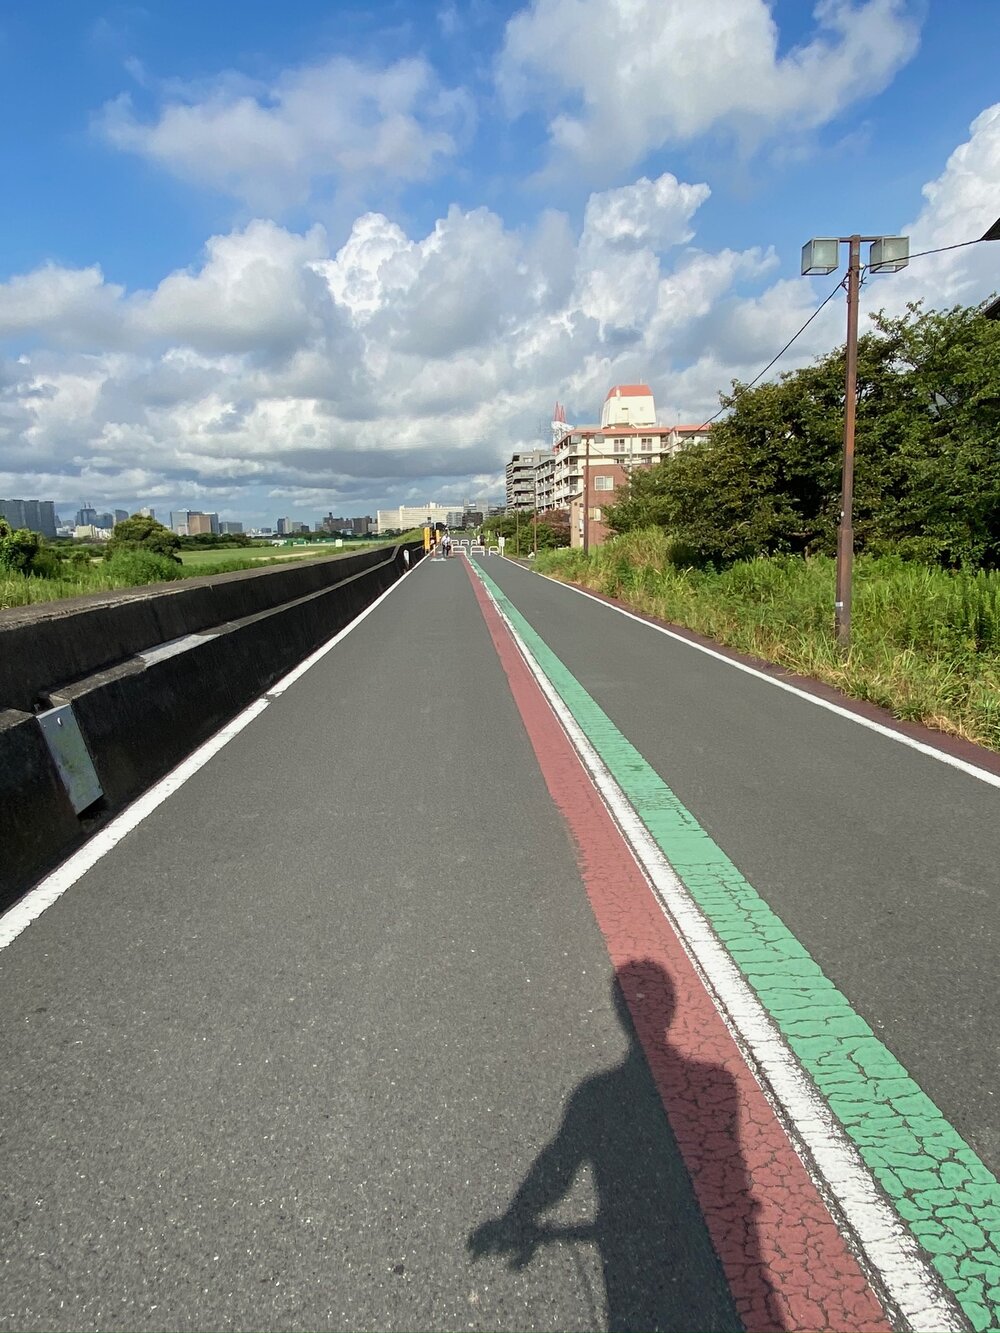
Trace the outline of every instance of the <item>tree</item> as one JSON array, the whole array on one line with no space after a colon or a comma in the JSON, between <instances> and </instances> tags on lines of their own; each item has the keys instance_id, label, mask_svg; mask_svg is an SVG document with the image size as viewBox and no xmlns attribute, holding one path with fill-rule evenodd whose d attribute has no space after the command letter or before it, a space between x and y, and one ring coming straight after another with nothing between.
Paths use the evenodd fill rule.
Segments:
<instances>
[{"instance_id":1,"label":"tree","mask_svg":"<svg viewBox=\"0 0 1000 1333\"><path fill-rule=\"evenodd\" d=\"M1000 567L1000 326L972 307L926 313L912 305L902 317L874 316L874 328L859 340L854 511L855 540L858 551L890 552L942 565ZM669 530L685 562L721 565L762 554L834 552L839 511L844 398L844 350L840 347L810 366L751 389L736 382L721 401L729 413L713 428L711 439L649 469L636 471L606 515L617 533L654 523Z\"/></svg>"},{"instance_id":2,"label":"tree","mask_svg":"<svg viewBox=\"0 0 1000 1333\"><path fill-rule=\"evenodd\" d=\"M533 511L520 511L515 514L495 515L485 519L482 529L484 538L489 544L495 544L498 536L505 537L507 554L525 556L533 549L536 537ZM570 545L569 514L567 510L549 510L538 514L537 531L538 550L554 549Z\"/></svg>"},{"instance_id":3,"label":"tree","mask_svg":"<svg viewBox=\"0 0 1000 1333\"><path fill-rule=\"evenodd\" d=\"M906 384L905 415L894 463L893 504L882 506L872 534L872 545L945 566L1000 567L1000 331L1000 325L984 318L976 307L955 307L951 310L924 312L912 304L905 315L893 319L880 314L874 322L885 343L892 347L900 379Z\"/></svg>"},{"instance_id":4,"label":"tree","mask_svg":"<svg viewBox=\"0 0 1000 1333\"><path fill-rule=\"evenodd\" d=\"M14 530L5 519L0 518L0 569L26 574L30 572L41 547L39 534L25 528Z\"/></svg>"},{"instance_id":5,"label":"tree","mask_svg":"<svg viewBox=\"0 0 1000 1333\"><path fill-rule=\"evenodd\" d=\"M135 515L116 524L104 552L105 558L110 559L118 550L143 550L167 557L181 563L178 553L181 543L180 537L155 519L141 515Z\"/></svg>"}]
</instances>

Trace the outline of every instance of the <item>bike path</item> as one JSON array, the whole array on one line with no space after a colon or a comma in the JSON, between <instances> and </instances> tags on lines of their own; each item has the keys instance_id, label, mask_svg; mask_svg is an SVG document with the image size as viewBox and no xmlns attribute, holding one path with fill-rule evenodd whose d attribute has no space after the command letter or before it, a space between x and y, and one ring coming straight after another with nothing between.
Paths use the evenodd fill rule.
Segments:
<instances>
[{"instance_id":1,"label":"bike path","mask_svg":"<svg viewBox=\"0 0 1000 1333\"><path fill-rule=\"evenodd\" d=\"M489 579L556 656L550 674L571 673L559 688L565 698L585 687L577 713L596 732L619 729L633 771L649 768L651 828L669 806L675 820L674 839L693 829L715 841L715 863L699 848L689 868L692 886L735 955L745 946L744 966L762 994L798 971L795 996L765 996L787 1032L887 1189L978 1327L992 1326L1000 1288L996 1251L1000 1230L995 1165L994 1045L996 908L994 859L997 851L996 790L736 670L572 591L505 561L480 562ZM982 1156L971 1155L951 1126L921 1103L921 1087ZM917 1077L918 1087L875 1037L873 1029ZM895 1116L891 1129L875 1132L874 1117ZM790 1001L813 1004L806 1023Z\"/></svg>"},{"instance_id":2,"label":"bike path","mask_svg":"<svg viewBox=\"0 0 1000 1333\"><path fill-rule=\"evenodd\" d=\"M741 1323L653 1077L612 994L613 967L581 882L577 850L547 789L462 561L418 566L372 614L226 745L0 953L0 1327L13 1329L264 1328L738 1329ZM540 1188L548 1229L491 1258L498 1220Z\"/></svg>"}]
</instances>

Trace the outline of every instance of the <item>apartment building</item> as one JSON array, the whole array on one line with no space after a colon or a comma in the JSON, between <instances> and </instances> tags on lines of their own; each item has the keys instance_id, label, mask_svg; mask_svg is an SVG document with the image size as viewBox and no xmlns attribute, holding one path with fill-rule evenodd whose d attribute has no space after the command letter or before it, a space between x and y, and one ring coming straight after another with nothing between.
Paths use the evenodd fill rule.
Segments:
<instances>
[{"instance_id":1,"label":"apartment building","mask_svg":"<svg viewBox=\"0 0 1000 1333\"><path fill-rule=\"evenodd\" d=\"M519 510L533 510L536 506L536 467L550 454L550 450L538 449L514 453L510 461L506 466L506 506L508 511Z\"/></svg>"},{"instance_id":2,"label":"apartment building","mask_svg":"<svg viewBox=\"0 0 1000 1333\"><path fill-rule=\"evenodd\" d=\"M545 452L541 460L535 466L535 486L536 506L539 512L544 512L555 508L555 465L556 461L554 452L550 450Z\"/></svg>"},{"instance_id":3,"label":"apartment building","mask_svg":"<svg viewBox=\"0 0 1000 1333\"><path fill-rule=\"evenodd\" d=\"M657 425L653 391L645 383L614 385L605 397L599 425L572 426L567 423L564 408L557 402L552 424L553 449L516 452L506 466L507 511L570 509L573 545L581 545L586 525L588 545L598 545L609 533L603 512L634 469L649 467L710 436L710 426L699 424ZM585 477L589 474L591 481L585 497Z\"/></svg>"},{"instance_id":4,"label":"apartment building","mask_svg":"<svg viewBox=\"0 0 1000 1333\"><path fill-rule=\"evenodd\" d=\"M627 471L637 467L649 467L693 444L708 439L710 427L688 425L664 426L630 426L615 425L607 427L573 427L555 444L552 486L552 507L567 508L572 497L582 492L584 468L606 461L617 463Z\"/></svg>"}]
</instances>

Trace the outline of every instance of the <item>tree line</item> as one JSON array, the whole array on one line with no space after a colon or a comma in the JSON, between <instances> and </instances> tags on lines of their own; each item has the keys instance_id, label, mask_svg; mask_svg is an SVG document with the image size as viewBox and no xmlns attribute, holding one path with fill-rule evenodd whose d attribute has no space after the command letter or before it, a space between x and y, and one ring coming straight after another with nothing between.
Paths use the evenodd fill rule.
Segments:
<instances>
[{"instance_id":1,"label":"tree line","mask_svg":"<svg viewBox=\"0 0 1000 1333\"><path fill-rule=\"evenodd\" d=\"M889 554L947 568L1000 568L1000 323L985 318L977 306L923 312L918 302L899 317L873 316L873 328L859 339L854 516L856 550L873 554ZM752 389L736 381L720 401L728 413L713 426L710 440L633 474L606 511L609 524L618 533L654 525L670 532L674 559L678 564L723 566L760 555L834 553L839 512L844 400L844 347L810 365Z\"/></svg>"}]
</instances>

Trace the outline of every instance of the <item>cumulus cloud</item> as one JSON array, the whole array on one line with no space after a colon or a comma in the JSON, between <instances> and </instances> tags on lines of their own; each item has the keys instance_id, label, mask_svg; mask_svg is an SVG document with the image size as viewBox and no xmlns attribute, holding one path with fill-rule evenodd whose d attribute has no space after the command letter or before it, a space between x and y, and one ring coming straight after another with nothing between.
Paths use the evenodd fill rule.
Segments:
<instances>
[{"instance_id":1,"label":"cumulus cloud","mask_svg":"<svg viewBox=\"0 0 1000 1333\"><path fill-rule=\"evenodd\" d=\"M982 236L1000 214L996 183L1000 176L1000 101L984 110L971 124L969 139L954 150L940 175L923 187L924 206L916 218L900 227L902 232L909 235L911 253L957 244ZM880 295L898 307L902 301L923 298L928 306L946 306L957 303L976 303L1000 288L1000 242L994 241L913 260L912 266L878 284Z\"/></svg>"},{"instance_id":2,"label":"cumulus cloud","mask_svg":"<svg viewBox=\"0 0 1000 1333\"><path fill-rule=\"evenodd\" d=\"M639 162L652 150L721 129L752 145L771 133L820 127L853 102L879 92L918 48L919 24L909 0L820 0L814 11L816 31L810 40L779 56L779 31L766 0L567 0L536 0L509 21L497 69L498 86L511 115L540 108L546 114L553 153L603 173Z\"/></svg>"},{"instance_id":3,"label":"cumulus cloud","mask_svg":"<svg viewBox=\"0 0 1000 1333\"><path fill-rule=\"evenodd\" d=\"M668 172L653 181L643 177L631 185L591 195L586 208L584 224L585 233L596 242L625 249L649 248L657 251L689 241L694 234L690 222L698 207L707 200L711 192L707 184L685 184Z\"/></svg>"},{"instance_id":4,"label":"cumulus cloud","mask_svg":"<svg viewBox=\"0 0 1000 1333\"><path fill-rule=\"evenodd\" d=\"M27 275L16 275L5 283L0 283L0 338L44 337L55 343L75 345L92 340L100 344L115 340L120 323L120 302L124 292L121 287L106 282L99 266L73 269L50 263Z\"/></svg>"},{"instance_id":5,"label":"cumulus cloud","mask_svg":"<svg viewBox=\"0 0 1000 1333\"><path fill-rule=\"evenodd\" d=\"M316 226L303 236L288 232L271 221L256 220L237 233L211 238L206 247L206 259L200 270L177 272L166 277L148 297L137 302L132 323L136 331L175 342L209 353L256 351L270 353L298 346L320 327L324 295L309 264L327 253L324 230Z\"/></svg>"},{"instance_id":6,"label":"cumulus cloud","mask_svg":"<svg viewBox=\"0 0 1000 1333\"><path fill-rule=\"evenodd\" d=\"M463 90L444 88L423 58L404 59L382 68L339 55L320 64L286 71L268 85L228 73L195 85L170 84L150 115L142 115L127 92L105 105L94 124L99 134L114 147L139 155L187 181L234 196L255 208L279 213L343 184L362 189L375 183L410 182L427 179L460 150L475 120L472 101Z\"/></svg>"}]
</instances>

